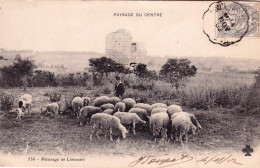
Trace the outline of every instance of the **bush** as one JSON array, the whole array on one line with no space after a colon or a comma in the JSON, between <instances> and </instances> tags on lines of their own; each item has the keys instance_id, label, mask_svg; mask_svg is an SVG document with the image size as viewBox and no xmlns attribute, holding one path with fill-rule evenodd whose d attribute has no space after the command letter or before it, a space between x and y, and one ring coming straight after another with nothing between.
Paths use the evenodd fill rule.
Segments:
<instances>
[{"instance_id":1,"label":"bush","mask_svg":"<svg viewBox=\"0 0 260 168\"><path fill-rule=\"evenodd\" d=\"M8 66L5 66L0 69L1 74L2 78L0 84L1 85L7 87L17 87L22 86L23 83L22 80L25 76L30 76L33 74L33 70L37 67L36 66L32 60L27 59L25 60L19 60L15 61L12 65Z\"/></svg>"},{"instance_id":2,"label":"bush","mask_svg":"<svg viewBox=\"0 0 260 168\"><path fill-rule=\"evenodd\" d=\"M1 93L0 95L1 97L1 101L0 99L1 103L1 110L5 110L9 111L11 110L14 103L15 97L13 94L7 93Z\"/></svg>"},{"instance_id":3,"label":"bush","mask_svg":"<svg viewBox=\"0 0 260 168\"><path fill-rule=\"evenodd\" d=\"M87 96L85 91L80 89L81 90L78 90L74 89L73 94L73 98L78 97L86 97Z\"/></svg>"},{"instance_id":4,"label":"bush","mask_svg":"<svg viewBox=\"0 0 260 168\"><path fill-rule=\"evenodd\" d=\"M260 70L256 71L255 82L253 86L249 89L247 93L244 97L245 97L243 101L244 102L241 102L242 107L244 107L245 108L247 112L258 113L260 113L260 108L259 104L260 100Z\"/></svg>"},{"instance_id":5,"label":"bush","mask_svg":"<svg viewBox=\"0 0 260 168\"><path fill-rule=\"evenodd\" d=\"M59 102L61 98L62 94L61 93L53 92L55 93L50 93L49 95L51 103L52 102Z\"/></svg>"},{"instance_id":6,"label":"bush","mask_svg":"<svg viewBox=\"0 0 260 168\"><path fill-rule=\"evenodd\" d=\"M34 72L32 77L30 77L29 82L29 86L40 87L51 86L55 86L57 85L56 80L54 74L54 73L47 71L38 70L34 71Z\"/></svg>"}]
</instances>

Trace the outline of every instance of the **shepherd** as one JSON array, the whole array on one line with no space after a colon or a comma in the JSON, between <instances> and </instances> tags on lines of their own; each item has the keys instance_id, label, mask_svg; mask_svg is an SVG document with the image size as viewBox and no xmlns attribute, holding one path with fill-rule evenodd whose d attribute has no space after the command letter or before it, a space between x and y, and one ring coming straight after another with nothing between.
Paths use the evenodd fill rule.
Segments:
<instances>
[{"instance_id":1,"label":"shepherd","mask_svg":"<svg viewBox=\"0 0 260 168\"><path fill-rule=\"evenodd\" d=\"M122 81L121 82L121 78L118 76L114 77L116 78L115 93L115 96L122 98L123 95L125 91L125 87Z\"/></svg>"}]
</instances>

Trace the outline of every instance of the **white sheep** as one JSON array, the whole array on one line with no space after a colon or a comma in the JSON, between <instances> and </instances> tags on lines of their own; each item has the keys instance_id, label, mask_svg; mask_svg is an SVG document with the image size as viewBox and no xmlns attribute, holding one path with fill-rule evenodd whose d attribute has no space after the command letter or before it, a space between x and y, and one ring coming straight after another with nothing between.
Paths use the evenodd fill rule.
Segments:
<instances>
[{"instance_id":1,"label":"white sheep","mask_svg":"<svg viewBox=\"0 0 260 168\"><path fill-rule=\"evenodd\" d=\"M80 109L84 106L84 102L83 98L79 97L75 97L72 101L72 106L73 110L77 117L78 119L79 117L79 113Z\"/></svg>"},{"instance_id":2,"label":"white sheep","mask_svg":"<svg viewBox=\"0 0 260 168\"><path fill-rule=\"evenodd\" d=\"M115 104L121 101L119 97L110 97L109 99L109 103L114 104L112 105L117 105Z\"/></svg>"},{"instance_id":3,"label":"white sheep","mask_svg":"<svg viewBox=\"0 0 260 168\"><path fill-rule=\"evenodd\" d=\"M20 120L23 116L24 118L24 113L21 108L17 108L14 110L17 114L17 118L15 118Z\"/></svg>"},{"instance_id":4,"label":"white sheep","mask_svg":"<svg viewBox=\"0 0 260 168\"><path fill-rule=\"evenodd\" d=\"M112 115L114 114L114 109L107 109L102 112L103 113L104 113Z\"/></svg>"},{"instance_id":5,"label":"white sheep","mask_svg":"<svg viewBox=\"0 0 260 168\"><path fill-rule=\"evenodd\" d=\"M167 105L162 103L155 103L151 105L151 110L153 110L153 109L158 107L167 108Z\"/></svg>"},{"instance_id":6,"label":"white sheep","mask_svg":"<svg viewBox=\"0 0 260 168\"><path fill-rule=\"evenodd\" d=\"M136 101L134 99L130 98L125 98L125 100L124 98L122 102L125 103L126 107L126 111L129 111L132 107L133 109L133 107L136 103Z\"/></svg>"},{"instance_id":7,"label":"white sheep","mask_svg":"<svg viewBox=\"0 0 260 168\"><path fill-rule=\"evenodd\" d=\"M151 112L151 115L158 113L164 112L162 113L167 113L167 108L159 107L155 107L157 108L153 108Z\"/></svg>"},{"instance_id":8,"label":"white sheep","mask_svg":"<svg viewBox=\"0 0 260 168\"><path fill-rule=\"evenodd\" d=\"M135 129L135 125L140 123L142 124L146 124L146 121L142 120L136 113L129 113L121 112L117 112L112 116L114 116L120 119L120 120L122 124L130 126L130 125L134 126L132 128L134 135L136 135Z\"/></svg>"},{"instance_id":9,"label":"white sheep","mask_svg":"<svg viewBox=\"0 0 260 168\"><path fill-rule=\"evenodd\" d=\"M83 126L83 123L87 122L86 121L86 119L90 119L92 115L97 114L95 113L100 113L103 111L98 107L90 106L86 106L82 108L81 108L79 113L79 117L77 122L81 125L79 126Z\"/></svg>"},{"instance_id":10,"label":"white sheep","mask_svg":"<svg viewBox=\"0 0 260 168\"><path fill-rule=\"evenodd\" d=\"M88 106L89 105L91 100L90 99L89 97L82 97L84 104L83 106Z\"/></svg>"},{"instance_id":11,"label":"white sheep","mask_svg":"<svg viewBox=\"0 0 260 168\"><path fill-rule=\"evenodd\" d=\"M18 107L21 109L23 109L24 113L26 108L28 110L28 114L30 114L32 101L32 95L28 94L25 94L21 96L18 101Z\"/></svg>"},{"instance_id":12,"label":"white sheep","mask_svg":"<svg viewBox=\"0 0 260 168\"><path fill-rule=\"evenodd\" d=\"M99 96L101 97L97 97L94 101L94 105L95 107L99 107L104 104L109 103L109 99L110 100L108 96Z\"/></svg>"},{"instance_id":13,"label":"white sheep","mask_svg":"<svg viewBox=\"0 0 260 168\"><path fill-rule=\"evenodd\" d=\"M41 110L42 114L51 113L52 118L54 115L58 115L59 111L59 106L57 102L53 103L48 104L46 108L43 108L42 106Z\"/></svg>"},{"instance_id":14,"label":"white sheep","mask_svg":"<svg viewBox=\"0 0 260 168\"><path fill-rule=\"evenodd\" d=\"M125 112L126 111L126 107L125 103L121 102L117 102L119 103L116 103L114 110L115 112L120 111L121 112Z\"/></svg>"},{"instance_id":15,"label":"white sheep","mask_svg":"<svg viewBox=\"0 0 260 168\"><path fill-rule=\"evenodd\" d=\"M169 121L169 117L167 113L158 113L151 115L150 120L150 130L155 138L155 142L156 140L156 139L159 135L161 132L161 138L166 139L167 139L167 129L170 119Z\"/></svg>"},{"instance_id":16,"label":"white sheep","mask_svg":"<svg viewBox=\"0 0 260 168\"><path fill-rule=\"evenodd\" d=\"M183 142L183 141L187 143L188 137L188 131L192 130L191 131L194 136L196 130L196 126L192 123L190 115L186 115L188 114L184 112L180 112L172 115L171 119L172 127L171 139L173 140L174 135L175 137L175 141L179 140L184 147Z\"/></svg>"},{"instance_id":17,"label":"white sheep","mask_svg":"<svg viewBox=\"0 0 260 168\"><path fill-rule=\"evenodd\" d=\"M133 108L138 108L145 109L146 110L148 115L151 115L151 105L149 104L142 103L138 103L134 105Z\"/></svg>"},{"instance_id":18,"label":"white sheep","mask_svg":"<svg viewBox=\"0 0 260 168\"><path fill-rule=\"evenodd\" d=\"M98 139L100 139L99 134L98 136L98 131L105 131L105 136L106 134L106 132L109 131L110 135L110 140L113 141L112 135L113 131L119 130L121 133L123 138L126 138L126 135L128 132L125 127L121 124L119 119L117 117L109 115L110 114L102 113L99 113L92 115L90 123L91 125L91 132L90 139L92 142L92 137L94 133L95 133Z\"/></svg>"},{"instance_id":19,"label":"white sheep","mask_svg":"<svg viewBox=\"0 0 260 168\"><path fill-rule=\"evenodd\" d=\"M103 111L107 109L114 109L114 105L110 103L106 103L108 104L103 104L101 107L102 112Z\"/></svg>"},{"instance_id":20,"label":"white sheep","mask_svg":"<svg viewBox=\"0 0 260 168\"><path fill-rule=\"evenodd\" d=\"M180 106L176 105L171 105L167 107L167 112L169 115L170 116L175 113L180 112L182 112L182 108Z\"/></svg>"},{"instance_id":21,"label":"white sheep","mask_svg":"<svg viewBox=\"0 0 260 168\"><path fill-rule=\"evenodd\" d=\"M171 119L177 115L185 115L189 117L191 121L196 127L197 130L200 130L202 128L195 116L195 115L190 113L184 112L176 112L178 113L174 113L171 117Z\"/></svg>"},{"instance_id":22,"label":"white sheep","mask_svg":"<svg viewBox=\"0 0 260 168\"><path fill-rule=\"evenodd\" d=\"M147 111L145 109L139 108L131 108L129 111L129 113L135 113L143 120L147 122L149 121L148 114L147 116Z\"/></svg>"}]
</instances>

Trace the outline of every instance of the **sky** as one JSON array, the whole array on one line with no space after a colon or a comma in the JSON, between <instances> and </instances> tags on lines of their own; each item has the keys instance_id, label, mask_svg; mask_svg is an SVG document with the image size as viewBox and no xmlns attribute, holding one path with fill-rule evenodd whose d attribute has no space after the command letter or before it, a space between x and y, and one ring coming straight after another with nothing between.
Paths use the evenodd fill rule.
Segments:
<instances>
[{"instance_id":1,"label":"sky","mask_svg":"<svg viewBox=\"0 0 260 168\"><path fill-rule=\"evenodd\" d=\"M202 16L212 2L205 2L201 1L193 2L165 2L145 1L141 2L133 1L129 2L123 1L101 1L97 2L91 1L0 1L0 48L11 50L21 50L28 49L36 51L93 51L101 53L105 53L105 40L107 33L113 32L119 29L126 29L131 32L134 41L146 43L148 55L159 56L224 56L239 57L258 58L260 55L260 41L259 37L246 37L240 42L228 47L223 47L219 45L211 43L203 32L202 26L203 24ZM115 13L149 13L162 13L162 17L123 17L113 16Z\"/></svg>"}]
</instances>

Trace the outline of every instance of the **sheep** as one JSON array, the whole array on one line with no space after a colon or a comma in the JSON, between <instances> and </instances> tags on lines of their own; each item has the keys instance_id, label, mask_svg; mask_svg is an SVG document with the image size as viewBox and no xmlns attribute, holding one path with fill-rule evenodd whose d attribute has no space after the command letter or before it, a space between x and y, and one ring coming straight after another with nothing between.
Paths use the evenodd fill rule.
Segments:
<instances>
[{"instance_id":1,"label":"sheep","mask_svg":"<svg viewBox=\"0 0 260 168\"><path fill-rule=\"evenodd\" d=\"M151 105L151 110L153 110L153 109L158 107L167 108L167 105L162 103L155 103Z\"/></svg>"},{"instance_id":2,"label":"sheep","mask_svg":"<svg viewBox=\"0 0 260 168\"><path fill-rule=\"evenodd\" d=\"M122 102L125 103L126 107L126 111L129 111L132 107L133 109L133 107L136 103L136 101L134 99L130 98L125 98L125 100L124 98Z\"/></svg>"},{"instance_id":3,"label":"sheep","mask_svg":"<svg viewBox=\"0 0 260 168\"><path fill-rule=\"evenodd\" d=\"M77 117L78 119L79 117L79 113L80 109L84 106L84 100L80 97L75 97L72 101L72 106L73 110Z\"/></svg>"},{"instance_id":4,"label":"sheep","mask_svg":"<svg viewBox=\"0 0 260 168\"><path fill-rule=\"evenodd\" d=\"M28 114L30 114L32 99L32 95L29 94L25 94L21 96L18 101L18 107L21 109L23 109L24 113L26 108L28 110Z\"/></svg>"},{"instance_id":5,"label":"sheep","mask_svg":"<svg viewBox=\"0 0 260 168\"><path fill-rule=\"evenodd\" d=\"M169 122L169 117L167 113L158 113L151 115L149 122L150 120L150 130L155 138L155 142L156 140L156 139L159 135L161 132L161 136L163 139L167 139L167 129Z\"/></svg>"},{"instance_id":6,"label":"sheep","mask_svg":"<svg viewBox=\"0 0 260 168\"><path fill-rule=\"evenodd\" d=\"M135 128L135 124L142 123L142 124L146 124L146 121L142 120L136 113L129 113L121 112L117 112L112 115L120 119L121 123L125 125L130 125L134 126L132 128L134 135L136 135Z\"/></svg>"},{"instance_id":7,"label":"sheep","mask_svg":"<svg viewBox=\"0 0 260 168\"><path fill-rule=\"evenodd\" d=\"M103 104L101 107L102 112L103 111L107 109L114 109L114 105L110 103L106 103L108 104Z\"/></svg>"},{"instance_id":8,"label":"sheep","mask_svg":"<svg viewBox=\"0 0 260 168\"><path fill-rule=\"evenodd\" d=\"M84 104L83 106L88 106L89 105L91 100L90 99L89 97L82 97Z\"/></svg>"},{"instance_id":9,"label":"sheep","mask_svg":"<svg viewBox=\"0 0 260 168\"><path fill-rule=\"evenodd\" d=\"M143 120L147 122L148 122L149 118L148 119L147 111L145 109L139 108L133 108L129 110L129 113L135 113Z\"/></svg>"},{"instance_id":10,"label":"sheep","mask_svg":"<svg viewBox=\"0 0 260 168\"><path fill-rule=\"evenodd\" d=\"M17 118L15 118L20 120L23 116L24 118L24 114L21 108L16 108L15 111L17 114Z\"/></svg>"},{"instance_id":11,"label":"sheep","mask_svg":"<svg viewBox=\"0 0 260 168\"><path fill-rule=\"evenodd\" d=\"M143 103L138 103L134 105L133 108L138 108L145 109L148 115L151 115L151 105Z\"/></svg>"},{"instance_id":12,"label":"sheep","mask_svg":"<svg viewBox=\"0 0 260 168\"><path fill-rule=\"evenodd\" d=\"M189 117L192 123L196 126L197 130L200 130L202 128L195 116L196 115L185 112L176 112L178 113L174 113L171 117L172 120L175 116L180 115L185 115Z\"/></svg>"},{"instance_id":13,"label":"sheep","mask_svg":"<svg viewBox=\"0 0 260 168\"><path fill-rule=\"evenodd\" d=\"M98 130L102 130L107 132L108 130L110 134L110 140L113 141L112 134L113 131L118 130L121 132L123 138L125 139L128 132L125 127L121 124L119 119L117 117L109 115L110 114L102 113L98 113L93 115L92 115L90 123L92 132L91 130L90 140L92 141L93 134L96 133L97 138L100 139L99 135L98 134Z\"/></svg>"},{"instance_id":14,"label":"sheep","mask_svg":"<svg viewBox=\"0 0 260 168\"><path fill-rule=\"evenodd\" d=\"M112 105L116 105L116 103L120 102L120 98L118 97L113 97L109 98L109 103L114 104Z\"/></svg>"},{"instance_id":15,"label":"sheep","mask_svg":"<svg viewBox=\"0 0 260 168\"><path fill-rule=\"evenodd\" d=\"M79 113L79 117L77 122L81 125L79 126L83 126L83 122L85 123L87 118L91 118L92 115L97 113L101 113L103 111L98 107L90 106L86 106L82 108L81 108Z\"/></svg>"},{"instance_id":16,"label":"sheep","mask_svg":"<svg viewBox=\"0 0 260 168\"><path fill-rule=\"evenodd\" d=\"M45 109L42 107L41 110L42 114L47 114L45 113L51 112L51 116L53 117L55 113L57 116L59 111L59 107L58 103L50 103L50 105L49 103Z\"/></svg>"},{"instance_id":17,"label":"sheep","mask_svg":"<svg viewBox=\"0 0 260 168\"><path fill-rule=\"evenodd\" d=\"M116 103L114 110L115 112L119 111L120 112L125 112L126 108L126 107L125 103L121 102L117 102L119 103Z\"/></svg>"},{"instance_id":18,"label":"sheep","mask_svg":"<svg viewBox=\"0 0 260 168\"><path fill-rule=\"evenodd\" d=\"M162 112L165 113L167 113L167 108L157 107L153 109L152 108L151 115Z\"/></svg>"},{"instance_id":19,"label":"sheep","mask_svg":"<svg viewBox=\"0 0 260 168\"><path fill-rule=\"evenodd\" d=\"M109 97L105 96L99 96L101 97L97 97L94 101L94 106L96 107L100 107L101 105L109 103Z\"/></svg>"},{"instance_id":20,"label":"sheep","mask_svg":"<svg viewBox=\"0 0 260 168\"><path fill-rule=\"evenodd\" d=\"M167 112L169 115L170 116L175 113L178 112L182 112L182 108L180 106L176 105L171 105L167 107Z\"/></svg>"},{"instance_id":21,"label":"sheep","mask_svg":"<svg viewBox=\"0 0 260 168\"><path fill-rule=\"evenodd\" d=\"M194 135L197 128L196 127L192 122L190 115L186 115L188 114L184 112L181 112L173 114L171 119L172 125L172 129L171 138L173 141L173 137L175 134L175 141L177 141L177 139L180 141L182 146L184 146L183 143L184 140L186 144L187 143L188 137L188 131L192 130L191 131L193 135Z\"/></svg>"},{"instance_id":22,"label":"sheep","mask_svg":"<svg viewBox=\"0 0 260 168\"><path fill-rule=\"evenodd\" d=\"M114 109L107 109L102 112L103 113L104 113L112 115L114 114Z\"/></svg>"}]
</instances>

